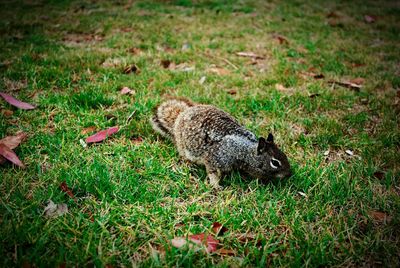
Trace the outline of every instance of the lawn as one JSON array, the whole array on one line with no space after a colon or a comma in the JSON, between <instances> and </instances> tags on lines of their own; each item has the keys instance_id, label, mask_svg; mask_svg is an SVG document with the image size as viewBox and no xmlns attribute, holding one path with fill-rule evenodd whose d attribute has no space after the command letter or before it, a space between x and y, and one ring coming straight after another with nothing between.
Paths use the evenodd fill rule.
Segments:
<instances>
[{"instance_id":1,"label":"lawn","mask_svg":"<svg viewBox=\"0 0 400 268\"><path fill-rule=\"evenodd\" d=\"M14 151L25 165L24 169L7 162L0 166L0 267L143 266L235 266L379 266L400 267L400 132L399 127L400 97L400 5L394 1L219 1L215 0L199 1L26 1L0 2L0 90L37 106L32 110L16 109L0 98L0 139L23 131L28 137ZM182 160L171 142L154 133L149 122L154 107L169 96L184 96L196 102L212 104L230 113L259 137L272 132L278 145L286 153L293 168L293 176L281 181L261 182L235 172L223 178L221 190L215 190L207 183L205 169ZM209 234L219 241L216 251L210 252L199 246L175 248L170 239L201 233ZM119 131L101 142L84 146L84 140L95 132L118 125ZM68 212L62 215L48 216L45 210L49 200L59 205L66 204ZM218 234L212 228L214 223L221 223L226 229ZM132 89L127 95L120 92L123 86Z\"/></svg>"}]
</instances>

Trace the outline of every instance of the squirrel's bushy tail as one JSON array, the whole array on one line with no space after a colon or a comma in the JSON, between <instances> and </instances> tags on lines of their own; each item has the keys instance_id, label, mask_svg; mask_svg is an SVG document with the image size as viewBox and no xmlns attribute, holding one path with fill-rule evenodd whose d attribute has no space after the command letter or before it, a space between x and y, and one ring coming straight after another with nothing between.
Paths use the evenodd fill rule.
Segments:
<instances>
[{"instance_id":1,"label":"squirrel's bushy tail","mask_svg":"<svg viewBox=\"0 0 400 268\"><path fill-rule=\"evenodd\" d=\"M156 109L154 114L151 120L152 125L154 130L158 132L164 136L172 138L174 137L173 128L174 128L174 124L179 114L186 109L195 105L190 100L182 98L174 98L165 101L159 105Z\"/></svg>"}]
</instances>

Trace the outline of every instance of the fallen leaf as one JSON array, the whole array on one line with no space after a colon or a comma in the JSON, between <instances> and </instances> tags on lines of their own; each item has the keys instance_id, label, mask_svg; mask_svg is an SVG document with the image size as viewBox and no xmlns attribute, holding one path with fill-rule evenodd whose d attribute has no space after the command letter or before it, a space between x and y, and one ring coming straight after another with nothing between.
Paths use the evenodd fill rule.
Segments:
<instances>
[{"instance_id":1,"label":"fallen leaf","mask_svg":"<svg viewBox=\"0 0 400 268\"><path fill-rule=\"evenodd\" d=\"M364 78L359 77L357 78L352 79L348 82L355 84L360 85L360 86L364 84L365 80Z\"/></svg>"},{"instance_id":2,"label":"fallen leaf","mask_svg":"<svg viewBox=\"0 0 400 268\"><path fill-rule=\"evenodd\" d=\"M378 211L373 210L368 213L370 217L374 219L376 222L383 223L390 223L392 219L392 217L383 212L379 211Z\"/></svg>"},{"instance_id":3,"label":"fallen leaf","mask_svg":"<svg viewBox=\"0 0 400 268\"><path fill-rule=\"evenodd\" d=\"M93 143L100 142L104 140L109 136L110 136L115 133L118 132L119 129L118 126L114 126L116 127L112 127L105 130L103 130L87 138L86 138L85 142L88 143Z\"/></svg>"},{"instance_id":4,"label":"fallen leaf","mask_svg":"<svg viewBox=\"0 0 400 268\"><path fill-rule=\"evenodd\" d=\"M228 249L222 248L218 250L217 249L216 253L223 256L234 256L236 255L236 251L232 249Z\"/></svg>"},{"instance_id":5,"label":"fallen leaf","mask_svg":"<svg viewBox=\"0 0 400 268\"><path fill-rule=\"evenodd\" d=\"M45 207L44 212L45 216L48 217L56 217L61 216L67 213L68 212L68 208L66 204L65 203L59 204L55 204L52 200L48 200L48 205Z\"/></svg>"},{"instance_id":6,"label":"fallen leaf","mask_svg":"<svg viewBox=\"0 0 400 268\"><path fill-rule=\"evenodd\" d=\"M92 126L82 129L81 134L85 134L84 135L94 131L96 130L96 126Z\"/></svg>"},{"instance_id":7,"label":"fallen leaf","mask_svg":"<svg viewBox=\"0 0 400 268\"><path fill-rule=\"evenodd\" d=\"M351 89L358 91L362 88L362 85L357 84L349 82L349 81L340 82L340 81L329 80L328 83L335 85L337 84L338 85Z\"/></svg>"},{"instance_id":8,"label":"fallen leaf","mask_svg":"<svg viewBox=\"0 0 400 268\"><path fill-rule=\"evenodd\" d=\"M131 65L130 65L124 68L123 73L126 74L135 73L133 74L138 74L140 73L140 69L136 66L138 65L133 64Z\"/></svg>"},{"instance_id":9,"label":"fallen leaf","mask_svg":"<svg viewBox=\"0 0 400 268\"><path fill-rule=\"evenodd\" d=\"M7 117L11 117L12 116L14 112L10 110L5 109L1 111L3 115L3 116Z\"/></svg>"},{"instance_id":10,"label":"fallen leaf","mask_svg":"<svg viewBox=\"0 0 400 268\"><path fill-rule=\"evenodd\" d=\"M237 93L238 92L234 89L232 89L226 92L231 95L236 95Z\"/></svg>"},{"instance_id":11,"label":"fallen leaf","mask_svg":"<svg viewBox=\"0 0 400 268\"><path fill-rule=\"evenodd\" d=\"M9 148L12 149L16 148L22 142L26 139L27 135L26 133L22 132L18 132L16 135L12 136L8 136L0 140L0 144L3 144Z\"/></svg>"},{"instance_id":12,"label":"fallen leaf","mask_svg":"<svg viewBox=\"0 0 400 268\"><path fill-rule=\"evenodd\" d=\"M122 64L122 60L118 58L109 58L105 60L102 64L103 67L108 68L117 67L121 65ZM89 68L88 70L90 71ZM91 76L91 73L90 74Z\"/></svg>"},{"instance_id":13,"label":"fallen leaf","mask_svg":"<svg viewBox=\"0 0 400 268\"><path fill-rule=\"evenodd\" d=\"M364 18L365 22L370 23L374 23L376 21L376 17L371 15L365 15Z\"/></svg>"},{"instance_id":14,"label":"fallen leaf","mask_svg":"<svg viewBox=\"0 0 400 268\"><path fill-rule=\"evenodd\" d=\"M64 180L60 185L60 189L65 193L72 199L76 202L77 201L75 197L75 196L72 191L68 186Z\"/></svg>"},{"instance_id":15,"label":"fallen leaf","mask_svg":"<svg viewBox=\"0 0 400 268\"><path fill-rule=\"evenodd\" d=\"M0 144L0 155L11 162L18 166L22 168L25 168L25 166L20 160L18 157L10 148L3 144Z\"/></svg>"},{"instance_id":16,"label":"fallen leaf","mask_svg":"<svg viewBox=\"0 0 400 268\"><path fill-rule=\"evenodd\" d=\"M131 141L136 145L141 144L143 142L143 138L141 137L135 137L137 138L132 138Z\"/></svg>"},{"instance_id":17,"label":"fallen leaf","mask_svg":"<svg viewBox=\"0 0 400 268\"><path fill-rule=\"evenodd\" d=\"M129 49L128 48L128 52L133 54L136 55L141 53L142 52L140 48L133 47Z\"/></svg>"},{"instance_id":18,"label":"fallen leaf","mask_svg":"<svg viewBox=\"0 0 400 268\"><path fill-rule=\"evenodd\" d=\"M23 102L18 100L12 96L8 94L1 92L0 91L0 96L2 96L5 101L14 106L21 109L28 110L33 109L36 107L28 103Z\"/></svg>"},{"instance_id":19,"label":"fallen leaf","mask_svg":"<svg viewBox=\"0 0 400 268\"><path fill-rule=\"evenodd\" d=\"M5 78L3 79L5 87L8 91L17 91L23 88L27 87L27 80L25 79L20 81L16 81Z\"/></svg>"},{"instance_id":20,"label":"fallen leaf","mask_svg":"<svg viewBox=\"0 0 400 268\"><path fill-rule=\"evenodd\" d=\"M170 66L172 62L169 60L161 60L161 64L163 68L168 69Z\"/></svg>"},{"instance_id":21,"label":"fallen leaf","mask_svg":"<svg viewBox=\"0 0 400 268\"><path fill-rule=\"evenodd\" d=\"M318 74L313 72L300 72L300 74L304 77L311 77L315 79L323 79L325 76L321 73Z\"/></svg>"},{"instance_id":22,"label":"fallen leaf","mask_svg":"<svg viewBox=\"0 0 400 268\"><path fill-rule=\"evenodd\" d=\"M214 68L210 68L207 70L218 75L229 75L231 72L229 70L222 68L216 67L212 67Z\"/></svg>"},{"instance_id":23,"label":"fallen leaf","mask_svg":"<svg viewBox=\"0 0 400 268\"><path fill-rule=\"evenodd\" d=\"M350 150L347 150L345 151L347 155L352 156L355 154Z\"/></svg>"},{"instance_id":24,"label":"fallen leaf","mask_svg":"<svg viewBox=\"0 0 400 268\"><path fill-rule=\"evenodd\" d=\"M326 16L328 18L339 18L340 16L334 11L329 12Z\"/></svg>"},{"instance_id":25,"label":"fallen leaf","mask_svg":"<svg viewBox=\"0 0 400 268\"><path fill-rule=\"evenodd\" d=\"M198 246L204 246L207 253L211 253L216 251L219 241L212 236L210 235L206 235L203 233L199 234L193 235L189 235L187 239L183 237L177 237L171 240L171 243L174 247L179 248L184 247L182 246L188 245L189 248L193 248L193 244L189 243L191 242Z\"/></svg>"},{"instance_id":26,"label":"fallen leaf","mask_svg":"<svg viewBox=\"0 0 400 268\"><path fill-rule=\"evenodd\" d=\"M220 236L224 235L225 232L229 230L228 229L222 225L222 224L218 222L214 222L212 228L213 232L217 235L215 236Z\"/></svg>"},{"instance_id":27,"label":"fallen leaf","mask_svg":"<svg viewBox=\"0 0 400 268\"><path fill-rule=\"evenodd\" d=\"M324 156L328 156L330 152L329 150L328 150L324 152Z\"/></svg>"},{"instance_id":28,"label":"fallen leaf","mask_svg":"<svg viewBox=\"0 0 400 268\"><path fill-rule=\"evenodd\" d=\"M288 45L289 43L289 42L286 37L285 37L281 35L274 35L273 37L280 43L278 44L284 45Z\"/></svg>"},{"instance_id":29,"label":"fallen leaf","mask_svg":"<svg viewBox=\"0 0 400 268\"><path fill-rule=\"evenodd\" d=\"M135 91L130 89L129 87L124 87L120 90L120 94L124 95L129 94L134 95Z\"/></svg>"},{"instance_id":30,"label":"fallen leaf","mask_svg":"<svg viewBox=\"0 0 400 268\"><path fill-rule=\"evenodd\" d=\"M252 52L236 52L236 55L243 57L248 57L256 59L265 59L265 57L258 55Z\"/></svg>"},{"instance_id":31,"label":"fallen leaf","mask_svg":"<svg viewBox=\"0 0 400 268\"><path fill-rule=\"evenodd\" d=\"M385 173L381 171L375 171L377 172L373 172L375 173L373 174L375 178L380 179L378 180L383 180L385 177Z\"/></svg>"},{"instance_id":32,"label":"fallen leaf","mask_svg":"<svg viewBox=\"0 0 400 268\"><path fill-rule=\"evenodd\" d=\"M206 80L206 76L202 76L199 81L199 84L204 84L204 83Z\"/></svg>"},{"instance_id":33,"label":"fallen leaf","mask_svg":"<svg viewBox=\"0 0 400 268\"><path fill-rule=\"evenodd\" d=\"M286 87L281 84L276 84L275 87L277 90L281 91L285 91L288 89Z\"/></svg>"}]
</instances>

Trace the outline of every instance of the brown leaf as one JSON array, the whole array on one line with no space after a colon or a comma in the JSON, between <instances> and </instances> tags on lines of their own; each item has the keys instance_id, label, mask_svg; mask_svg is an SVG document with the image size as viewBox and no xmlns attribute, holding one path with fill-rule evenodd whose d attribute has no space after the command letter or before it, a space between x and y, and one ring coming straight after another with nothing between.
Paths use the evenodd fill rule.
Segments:
<instances>
[{"instance_id":1,"label":"brown leaf","mask_svg":"<svg viewBox=\"0 0 400 268\"><path fill-rule=\"evenodd\" d=\"M334 11L329 12L326 16L328 18L339 18L340 16Z\"/></svg>"},{"instance_id":2,"label":"brown leaf","mask_svg":"<svg viewBox=\"0 0 400 268\"><path fill-rule=\"evenodd\" d=\"M348 81L342 81L344 82L339 81L329 80L328 83L330 83L334 85L336 85L336 84L344 87L358 91L362 88L362 86L358 84L353 83Z\"/></svg>"},{"instance_id":3,"label":"brown leaf","mask_svg":"<svg viewBox=\"0 0 400 268\"><path fill-rule=\"evenodd\" d=\"M238 92L234 89L232 89L226 92L231 95L236 95L237 93Z\"/></svg>"},{"instance_id":4,"label":"brown leaf","mask_svg":"<svg viewBox=\"0 0 400 268\"><path fill-rule=\"evenodd\" d=\"M131 47L133 48L128 49L128 52L133 54L136 55L141 53L142 52L140 48L135 47Z\"/></svg>"},{"instance_id":5,"label":"brown leaf","mask_svg":"<svg viewBox=\"0 0 400 268\"><path fill-rule=\"evenodd\" d=\"M207 70L218 75L223 75L221 76L228 75L231 73L229 70L222 68L216 67L212 67L214 68L210 68Z\"/></svg>"},{"instance_id":6,"label":"brown leaf","mask_svg":"<svg viewBox=\"0 0 400 268\"><path fill-rule=\"evenodd\" d=\"M255 59L265 59L265 57L263 56L258 55L253 52L236 52L236 55L243 57L249 57Z\"/></svg>"},{"instance_id":7,"label":"brown leaf","mask_svg":"<svg viewBox=\"0 0 400 268\"><path fill-rule=\"evenodd\" d=\"M228 249L222 248L218 250L217 249L216 253L223 256L234 256L236 255L236 251L232 249Z\"/></svg>"},{"instance_id":8,"label":"brown leaf","mask_svg":"<svg viewBox=\"0 0 400 268\"><path fill-rule=\"evenodd\" d=\"M171 61L169 60L161 60L161 64L163 68L168 69L171 64Z\"/></svg>"},{"instance_id":9,"label":"brown leaf","mask_svg":"<svg viewBox=\"0 0 400 268\"><path fill-rule=\"evenodd\" d=\"M315 79L323 79L324 77L325 76L321 73L318 74L313 72L300 72L300 74L304 77L311 77Z\"/></svg>"},{"instance_id":10,"label":"brown leaf","mask_svg":"<svg viewBox=\"0 0 400 268\"><path fill-rule=\"evenodd\" d=\"M379 211L378 211L373 210L368 213L370 217L374 219L376 222L383 223L390 223L392 219L392 217L383 212Z\"/></svg>"},{"instance_id":11,"label":"brown leaf","mask_svg":"<svg viewBox=\"0 0 400 268\"><path fill-rule=\"evenodd\" d=\"M0 140L0 144L4 144L6 146L11 149L18 147L21 142L25 141L26 137L27 139L27 134L23 132L18 132L16 135L12 136L8 136Z\"/></svg>"},{"instance_id":12,"label":"brown leaf","mask_svg":"<svg viewBox=\"0 0 400 268\"><path fill-rule=\"evenodd\" d=\"M3 116L7 117L11 117L12 116L14 112L10 110L5 109L1 111L3 115Z\"/></svg>"},{"instance_id":13,"label":"brown leaf","mask_svg":"<svg viewBox=\"0 0 400 268\"><path fill-rule=\"evenodd\" d=\"M370 23L374 23L376 21L376 17L371 15L364 15L364 18L365 22Z\"/></svg>"},{"instance_id":14,"label":"brown leaf","mask_svg":"<svg viewBox=\"0 0 400 268\"><path fill-rule=\"evenodd\" d=\"M7 91L17 91L26 87L27 87L27 82L26 80L16 81L5 78L4 79L4 84Z\"/></svg>"},{"instance_id":15,"label":"brown leaf","mask_svg":"<svg viewBox=\"0 0 400 268\"><path fill-rule=\"evenodd\" d=\"M365 79L360 77L352 79L348 82L359 85L363 85L365 81Z\"/></svg>"},{"instance_id":16,"label":"brown leaf","mask_svg":"<svg viewBox=\"0 0 400 268\"><path fill-rule=\"evenodd\" d=\"M65 193L72 199L76 202L77 201L75 197L75 196L72 191L68 186L64 180L60 185L60 189Z\"/></svg>"},{"instance_id":17,"label":"brown leaf","mask_svg":"<svg viewBox=\"0 0 400 268\"><path fill-rule=\"evenodd\" d=\"M380 179L378 180L383 180L385 177L385 173L381 171L375 171L377 172L373 172L375 173L373 174L375 178Z\"/></svg>"},{"instance_id":18,"label":"brown leaf","mask_svg":"<svg viewBox=\"0 0 400 268\"><path fill-rule=\"evenodd\" d=\"M18 157L10 148L3 144L0 144L0 156L1 156L8 160L14 164L22 168L25 168L25 166Z\"/></svg>"},{"instance_id":19,"label":"brown leaf","mask_svg":"<svg viewBox=\"0 0 400 268\"><path fill-rule=\"evenodd\" d=\"M131 141L136 145L138 145L142 143L143 142L143 138L141 137L135 137L137 138L132 138Z\"/></svg>"},{"instance_id":20,"label":"brown leaf","mask_svg":"<svg viewBox=\"0 0 400 268\"><path fill-rule=\"evenodd\" d=\"M288 45L289 43L289 42L286 37L285 37L281 35L274 35L273 37L280 43L278 44L284 45Z\"/></svg>"},{"instance_id":21,"label":"brown leaf","mask_svg":"<svg viewBox=\"0 0 400 268\"><path fill-rule=\"evenodd\" d=\"M278 91L287 91L288 89L284 86L281 84L276 84L275 87Z\"/></svg>"},{"instance_id":22,"label":"brown leaf","mask_svg":"<svg viewBox=\"0 0 400 268\"><path fill-rule=\"evenodd\" d=\"M214 222L212 228L213 232L218 236L220 236L224 235L225 232L229 230L228 229L222 225L222 224L218 222Z\"/></svg>"},{"instance_id":23,"label":"brown leaf","mask_svg":"<svg viewBox=\"0 0 400 268\"><path fill-rule=\"evenodd\" d=\"M138 74L140 73L140 69L134 64L131 65L126 67L125 67L123 71L124 74L129 74L131 73Z\"/></svg>"},{"instance_id":24,"label":"brown leaf","mask_svg":"<svg viewBox=\"0 0 400 268\"><path fill-rule=\"evenodd\" d=\"M96 130L96 126L92 126L82 129L81 134L85 134L84 135L94 131Z\"/></svg>"}]
</instances>

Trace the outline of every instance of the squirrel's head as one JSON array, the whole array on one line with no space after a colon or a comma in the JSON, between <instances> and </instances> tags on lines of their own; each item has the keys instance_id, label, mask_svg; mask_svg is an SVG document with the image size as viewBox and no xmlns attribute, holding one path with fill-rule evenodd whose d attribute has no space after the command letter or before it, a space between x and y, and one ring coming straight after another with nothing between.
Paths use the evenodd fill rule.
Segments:
<instances>
[{"instance_id":1,"label":"squirrel's head","mask_svg":"<svg viewBox=\"0 0 400 268\"><path fill-rule=\"evenodd\" d=\"M288 161L287 157L277 146L274 142L274 136L270 133L266 139L262 137L259 138L257 147L253 155L255 159L254 163L251 163L248 172L252 175L260 179L267 179L276 178L280 179L288 177L292 175L290 165Z\"/></svg>"}]
</instances>

